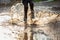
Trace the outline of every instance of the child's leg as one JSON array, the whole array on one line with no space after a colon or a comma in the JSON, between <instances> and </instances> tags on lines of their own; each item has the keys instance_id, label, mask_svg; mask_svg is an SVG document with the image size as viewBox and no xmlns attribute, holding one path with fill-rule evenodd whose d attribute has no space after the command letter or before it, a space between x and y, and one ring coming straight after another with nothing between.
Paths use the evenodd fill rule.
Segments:
<instances>
[{"instance_id":1,"label":"child's leg","mask_svg":"<svg viewBox=\"0 0 60 40\"><path fill-rule=\"evenodd\" d=\"M31 18L34 18L34 6L33 1L30 1L29 4L30 4L31 14Z\"/></svg>"},{"instance_id":2,"label":"child's leg","mask_svg":"<svg viewBox=\"0 0 60 40\"><path fill-rule=\"evenodd\" d=\"M25 3L24 6L24 21L27 21L27 17L28 7L28 3Z\"/></svg>"},{"instance_id":3,"label":"child's leg","mask_svg":"<svg viewBox=\"0 0 60 40\"><path fill-rule=\"evenodd\" d=\"M26 26L27 22L27 17L28 7L28 3L26 2L24 2L23 6L24 4L24 15L25 27L25 31L27 28L27 24ZM28 40L27 32L25 32L24 35L24 40Z\"/></svg>"}]
</instances>

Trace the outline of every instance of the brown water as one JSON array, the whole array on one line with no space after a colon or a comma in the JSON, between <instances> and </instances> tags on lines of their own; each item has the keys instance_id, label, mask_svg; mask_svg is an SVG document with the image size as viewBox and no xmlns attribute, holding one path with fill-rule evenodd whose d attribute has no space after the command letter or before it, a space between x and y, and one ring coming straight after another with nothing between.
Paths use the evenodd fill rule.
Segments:
<instances>
[{"instance_id":1,"label":"brown water","mask_svg":"<svg viewBox=\"0 0 60 40\"><path fill-rule=\"evenodd\" d=\"M60 21L60 15L56 13L57 12L47 11L48 9L45 10L43 6L42 9L39 9L40 7L37 6L36 7L34 7L35 13L34 15L35 15L35 19L33 19L33 21L31 22L31 20L30 20L30 8L28 12L28 21L27 22L28 22L28 25L24 26L24 21L23 20L24 19L23 17L24 17L23 5L19 3L18 4L12 6L12 7L3 7L3 8L0 8L0 36L1 38L0 38L1 40L23 40L24 37L24 32L27 32L28 33L28 40L30 40L30 35L31 35L31 27L33 31L33 38L34 40L59 40L60 39L60 36L59 36L60 35L60 32L59 31L60 29L59 29L60 27L59 27L60 25L59 24L60 24L59 20ZM37 25L33 25L31 26L30 24L33 23ZM24 30L25 28L27 26L27 29L26 30ZM42 34L42 32L45 32ZM42 10L43 8L44 10ZM12 23L14 23L14 25ZM47 7L48 8L48 7ZM40 31L40 32L39 32Z\"/></svg>"}]
</instances>

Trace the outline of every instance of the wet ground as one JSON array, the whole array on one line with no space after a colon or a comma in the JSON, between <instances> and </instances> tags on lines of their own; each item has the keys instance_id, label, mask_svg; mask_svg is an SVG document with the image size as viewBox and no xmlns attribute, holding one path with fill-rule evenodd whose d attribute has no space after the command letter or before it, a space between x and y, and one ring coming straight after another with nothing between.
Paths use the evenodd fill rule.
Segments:
<instances>
[{"instance_id":1,"label":"wet ground","mask_svg":"<svg viewBox=\"0 0 60 40\"><path fill-rule=\"evenodd\" d=\"M0 8L0 40L17 40L18 38L18 33L19 35L21 31L21 34L24 29L24 27L21 28L19 25L17 28L17 25L13 25L8 22L11 18L10 13L10 7L4 7Z\"/></svg>"},{"instance_id":2,"label":"wet ground","mask_svg":"<svg viewBox=\"0 0 60 40\"><path fill-rule=\"evenodd\" d=\"M24 6L21 4L22 6L17 6L18 4L17 5L13 5L12 7L2 7L0 8L0 40L23 40L23 37L24 37L24 28L26 27L24 26L23 16L24 14L23 14L23 8L22 7ZM50 7L47 7L45 8L45 6L35 6L34 9L35 10L35 19L33 19L33 23L37 24L37 26L35 25L34 26L30 26L30 25L28 27L26 30L28 33L31 33L29 32L30 31L30 28L29 27L33 27L35 32L36 31L40 29L40 30L42 30L49 35L49 38L51 36L51 37L53 40L57 40L57 36L56 33L59 33L59 29L58 28L60 28L58 24L60 24L59 22L57 22L58 24L56 24L56 21L60 21L59 17L60 18L60 16L58 16L59 15L59 11L58 14L54 11L52 12L52 11L48 11L48 8L50 8ZM28 17L28 24L30 24L32 22L29 20L29 17ZM12 22L15 23L16 25L13 25ZM59 38L60 36L58 36L58 40L59 40ZM21 9L19 9L21 7ZM28 13L30 13L30 11ZM28 14L30 16L30 14ZM58 32L56 30L58 30ZM17 7L19 7L17 8ZM12 19L12 18L14 18ZM57 26L55 27L55 26ZM20 11L21 11L21 12ZM58 26L57 25L58 25ZM58 27L58 28L57 28ZM28 34L29 35L29 34ZM59 35L60 35L60 34ZM55 39L54 39L55 38Z\"/></svg>"}]
</instances>

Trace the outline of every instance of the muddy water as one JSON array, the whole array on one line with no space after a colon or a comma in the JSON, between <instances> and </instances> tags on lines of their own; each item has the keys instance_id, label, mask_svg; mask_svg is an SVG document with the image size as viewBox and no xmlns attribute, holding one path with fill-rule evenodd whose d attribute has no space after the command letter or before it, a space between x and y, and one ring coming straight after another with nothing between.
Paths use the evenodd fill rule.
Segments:
<instances>
[{"instance_id":1,"label":"muddy water","mask_svg":"<svg viewBox=\"0 0 60 40\"><path fill-rule=\"evenodd\" d=\"M49 12L49 11L47 11L48 9L47 9L48 7L46 8L46 10L44 9L44 7L42 7L42 9L38 9L41 8L41 7L36 6L36 7L33 8L35 9L35 19L33 19L33 21L31 22L31 20L30 20L30 8L28 12L28 21L27 21L29 25L28 25L26 30L24 30L25 29L25 26L24 26L23 15L24 15L24 11L23 11L23 5L18 3L18 4L14 5L12 7L5 7L0 9L1 11L0 11L0 36L1 38L0 38L1 40L23 40L24 37L24 32L27 32L28 33L28 40L30 40L30 35L31 35L31 32L33 33L33 38L34 40L59 40L60 39L60 36L59 36L60 34L59 34L60 33L59 30L60 30L59 28L60 28L59 26L60 26L60 22L59 22L60 21L60 15L55 12ZM34 24L32 26L29 24L33 22ZM32 28L32 31L31 31L31 28ZM43 8L44 10L42 10ZM35 24L37 24L35 25ZM2 12L3 11L3 12ZM12 23L13 23L13 24Z\"/></svg>"},{"instance_id":2,"label":"muddy water","mask_svg":"<svg viewBox=\"0 0 60 40\"><path fill-rule=\"evenodd\" d=\"M11 16L10 13L11 15L10 8L11 7L4 7L0 8L0 40L16 40L21 39L22 40L23 38L24 33L23 35L24 29L24 27L23 26L13 25L10 23L9 24L9 20L11 20ZM22 38L20 38L21 35Z\"/></svg>"}]
</instances>

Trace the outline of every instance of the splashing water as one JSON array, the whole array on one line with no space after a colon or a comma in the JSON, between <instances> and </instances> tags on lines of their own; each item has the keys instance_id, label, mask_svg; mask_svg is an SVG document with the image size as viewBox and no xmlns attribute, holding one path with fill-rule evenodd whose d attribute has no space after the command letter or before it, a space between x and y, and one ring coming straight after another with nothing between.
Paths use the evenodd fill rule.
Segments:
<instances>
[{"instance_id":1,"label":"splashing water","mask_svg":"<svg viewBox=\"0 0 60 40\"><path fill-rule=\"evenodd\" d=\"M2 24L3 23L3 24L6 24L7 20L9 25L7 26L6 25L4 26L4 25L2 25L0 26L0 40L17 40L20 39L23 40L23 35L24 35L24 27L22 23L22 26L18 26L18 25L11 25L11 24L9 24L9 21L13 19L12 23L13 22L17 24L20 23L21 24L21 22L23 22L23 20L24 18L23 17L24 17L24 12L23 9L24 8L23 5L21 3L17 3L16 5L14 5L11 7L11 10L9 14L11 14L9 17L8 15L0 16L0 18L1 20L0 20L0 24ZM58 14L55 14L52 12L51 13L44 10L40 11L39 10L36 11L36 9L38 9L38 7L37 8L36 7L34 7L35 14L34 15L35 15L35 19L33 20L35 22L35 24L41 25L40 26L45 26L45 24L48 24L49 22L52 22L52 20L57 21L55 20L58 15ZM30 14L30 10L28 11L28 24L30 21L29 17L30 15L29 15ZM44 30L50 29L49 28L44 28ZM42 37L44 37L45 38L45 36L43 34ZM37 36L41 34L37 34ZM4 22L6 22L4 23ZM38 12L37 11L38 11ZM4 12L5 13L5 12ZM42 29L43 29L43 28ZM29 30L29 29L28 29ZM35 36L35 35L34 35ZM44 40L44 39L43 40Z\"/></svg>"}]
</instances>

